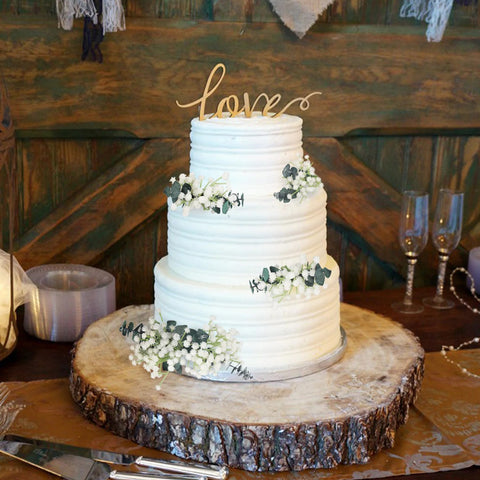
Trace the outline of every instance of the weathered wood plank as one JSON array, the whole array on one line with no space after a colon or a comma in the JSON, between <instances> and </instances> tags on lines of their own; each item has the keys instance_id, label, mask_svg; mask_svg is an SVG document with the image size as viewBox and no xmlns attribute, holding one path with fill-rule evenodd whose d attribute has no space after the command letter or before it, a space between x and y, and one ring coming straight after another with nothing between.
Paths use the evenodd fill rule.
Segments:
<instances>
[{"instance_id":1,"label":"weathered wood plank","mask_svg":"<svg viewBox=\"0 0 480 480\"><path fill-rule=\"evenodd\" d=\"M65 32L57 30L55 19L41 22L31 17L0 18L0 49L5 53L0 60L0 69L4 72L18 131L27 130L94 130L116 129L144 138L184 136L195 110L176 108L175 99L187 102L199 97L209 72L218 61L226 62L228 70L227 77L219 90L219 97L232 93L240 95L247 89L253 97L262 91L272 94L280 92L286 100L317 90L323 91L323 96L312 100L310 109L303 113L306 136L342 136L352 132L370 131L385 132L460 130L480 130L480 52L477 46L480 35L478 30L455 30L440 44L427 44L422 29L371 27L328 27L299 41L292 38L278 24L259 24L240 33L238 24L225 22L190 23L164 20L132 19L126 32L112 35L103 47L105 65L78 61L81 31Z\"/></svg>"},{"instance_id":2,"label":"weathered wood plank","mask_svg":"<svg viewBox=\"0 0 480 480\"><path fill-rule=\"evenodd\" d=\"M95 266L111 273L116 278L117 308L135 304L153 304L153 286L154 282L153 269L157 260L166 254L166 236L167 232L166 221L166 210L162 210L156 215L135 229L103 253L101 261ZM160 247L155 243L158 236Z\"/></svg>"},{"instance_id":3,"label":"weathered wood plank","mask_svg":"<svg viewBox=\"0 0 480 480\"><path fill-rule=\"evenodd\" d=\"M166 197L161 193L171 176L188 169L187 142L176 140L165 141L153 140L146 143L141 150L128 156L91 182L52 212L17 240L15 254L22 266L26 269L38 264L59 262L92 264L98 262L104 251L158 212L166 204Z\"/></svg>"},{"instance_id":4,"label":"weathered wood plank","mask_svg":"<svg viewBox=\"0 0 480 480\"><path fill-rule=\"evenodd\" d=\"M32 227L67 199L130 152L140 147L142 140L134 139L75 139L41 138L25 139L17 140L17 169L19 173L19 221L17 234L21 234Z\"/></svg>"}]
</instances>

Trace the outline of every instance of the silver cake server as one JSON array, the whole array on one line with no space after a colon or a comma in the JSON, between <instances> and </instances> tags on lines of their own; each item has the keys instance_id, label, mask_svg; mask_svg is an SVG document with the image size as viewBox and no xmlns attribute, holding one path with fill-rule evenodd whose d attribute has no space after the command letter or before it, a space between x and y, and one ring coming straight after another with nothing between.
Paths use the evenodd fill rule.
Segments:
<instances>
[{"instance_id":1,"label":"silver cake server","mask_svg":"<svg viewBox=\"0 0 480 480\"><path fill-rule=\"evenodd\" d=\"M8 441L4 440L0 442L0 453L16 459L33 466L68 480L105 480L109 479L120 480L173 480L178 479L183 480L185 477L159 473L154 474L150 473L123 472L123 471L112 470L108 464L86 457L64 452L63 451L27 443ZM196 477L199 479L205 480L206 477Z\"/></svg>"},{"instance_id":2,"label":"silver cake server","mask_svg":"<svg viewBox=\"0 0 480 480\"><path fill-rule=\"evenodd\" d=\"M130 466L131 465L154 468L168 472L172 472L179 474L183 474L183 480L189 480L192 476L201 477L208 477L214 480L225 480L229 473L228 467L208 464L202 464L170 460L155 459L146 457L88 448L59 443L40 439L30 438L12 434L6 434L3 439L17 442L26 443L42 447L50 448L71 454L114 465ZM180 478L177 474L175 478Z\"/></svg>"}]
</instances>

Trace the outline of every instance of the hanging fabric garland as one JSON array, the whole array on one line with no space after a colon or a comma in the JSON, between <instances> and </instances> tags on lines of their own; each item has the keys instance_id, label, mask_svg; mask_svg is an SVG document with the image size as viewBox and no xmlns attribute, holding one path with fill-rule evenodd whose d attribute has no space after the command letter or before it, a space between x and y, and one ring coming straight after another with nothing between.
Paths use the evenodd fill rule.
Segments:
<instances>
[{"instance_id":1,"label":"hanging fabric garland","mask_svg":"<svg viewBox=\"0 0 480 480\"><path fill-rule=\"evenodd\" d=\"M453 3L453 0L404 0L400 13L400 17L413 17L419 20L424 20L428 25L426 33L427 40L430 42L441 42L449 18Z\"/></svg>"},{"instance_id":2,"label":"hanging fabric garland","mask_svg":"<svg viewBox=\"0 0 480 480\"><path fill-rule=\"evenodd\" d=\"M296 34L299 38L303 38L306 33L328 6L335 0L270 0L274 10L286 26Z\"/></svg>"},{"instance_id":3,"label":"hanging fabric garland","mask_svg":"<svg viewBox=\"0 0 480 480\"><path fill-rule=\"evenodd\" d=\"M84 22L83 38L81 59L85 60L90 57L92 61L95 61L99 63L103 63L103 56L100 47L100 43L103 41L104 35L102 24L98 20L98 16L102 16L102 0L95 0L95 13L93 16L89 15L85 15Z\"/></svg>"},{"instance_id":4,"label":"hanging fabric garland","mask_svg":"<svg viewBox=\"0 0 480 480\"><path fill-rule=\"evenodd\" d=\"M72 30L74 18L80 18L86 16L93 18L95 23L97 23L97 12L93 0L56 0L56 7L59 26L60 27L66 30Z\"/></svg>"},{"instance_id":5,"label":"hanging fabric garland","mask_svg":"<svg viewBox=\"0 0 480 480\"><path fill-rule=\"evenodd\" d=\"M122 31L126 29L125 20L125 15L121 0L103 0L103 30L104 34L108 32L113 32Z\"/></svg>"},{"instance_id":6,"label":"hanging fabric garland","mask_svg":"<svg viewBox=\"0 0 480 480\"><path fill-rule=\"evenodd\" d=\"M74 19L84 17L84 34L81 59L84 60L90 58L94 61L103 62L103 56L100 50L100 44L102 41L105 33L125 30L125 14L121 0L56 0L56 7L59 27L70 31L73 27Z\"/></svg>"}]
</instances>

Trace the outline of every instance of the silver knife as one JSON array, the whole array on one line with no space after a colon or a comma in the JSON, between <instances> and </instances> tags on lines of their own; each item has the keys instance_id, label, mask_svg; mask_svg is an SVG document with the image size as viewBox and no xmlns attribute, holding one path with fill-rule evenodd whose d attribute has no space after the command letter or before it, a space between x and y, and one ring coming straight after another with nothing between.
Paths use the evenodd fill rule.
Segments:
<instances>
[{"instance_id":1,"label":"silver knife","mask_svg":"<svg viewBox=\"0 0 480 480\"><path fill-rule=\"evenodd\" d=\"M38 439L24 437L12 434L6 434L4 439L53 449L105 463L125 466L134 465L159 469L160 470L193 476L209 477L214 480L225 480L230 472L227 467L208 464L189 463L173 460L163 460L101 450L81 447Z\"/></svg>"},{"instance_id":2,"label":"silver knife","mask_svg":"<svg viewBox=\"0 0 480 480\"><path fill-rule=\"evenodd\" d=\"M173 480L176 478L182 478L170 475L166 476L161 474L126 472L121 472L111 469L107 463L103 463L93 459L72 454L50 448L42 447L32 444L10 441L0 441L0 453L1 453L68 480L105 480L109 479L122 480Z\"/></svg>"}]
</instances>

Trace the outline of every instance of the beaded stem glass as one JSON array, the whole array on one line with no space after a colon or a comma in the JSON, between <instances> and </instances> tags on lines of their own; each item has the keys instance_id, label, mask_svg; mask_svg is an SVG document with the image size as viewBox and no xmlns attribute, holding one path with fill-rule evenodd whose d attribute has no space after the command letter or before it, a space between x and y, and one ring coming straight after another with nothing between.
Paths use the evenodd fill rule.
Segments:
<instances>
[{"instance_id":1,"label":"beaded stem glass","mask_svg":"<svg viewBox=\"0 0 480 480\"><path fill-rule=\"evenodd\" d=\"M425 247L428 240L428 209L429 197L427 193L415 191L404 191L402 197L402 204L399 234L399 241L407 259L408 265L406 291L403 301L392 304L392 308L401 313L419 313L423 311L423 306L413 302L413 289L414 271L418 256Z\"/></svg>"},{"instance_id":2,"label":"beaded stem glass","mask_svg":"<svg viewBox=\"0 0 480 480\"><path fill-rule=\"evenodd\" d=\"M454 307L454 302L448 299L444 298L443 294L447 261L451 253L457 246L461 238L463 215L463 193L447 189L440 190L432 228L432 241L439 254L439 262L436 292L433 297L428 297L423 299L423 303L428 306L438 309L448 309Z\"/></svg>"}]
</instances>

